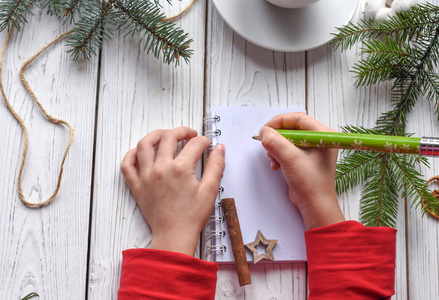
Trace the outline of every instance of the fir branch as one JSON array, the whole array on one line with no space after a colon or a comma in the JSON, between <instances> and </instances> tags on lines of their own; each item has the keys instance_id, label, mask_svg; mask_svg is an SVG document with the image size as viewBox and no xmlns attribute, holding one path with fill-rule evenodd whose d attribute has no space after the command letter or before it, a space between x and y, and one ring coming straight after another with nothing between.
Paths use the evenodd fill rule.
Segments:
<instances>
[{"instance_id":1,"label":"fir branch","mask_svg":"<svg viewBox=\"0 0 439 300\"><path fill-rule=\"evenodd\" d=\"M422 83L419 82L418 71L415 75L405 78L397 79L392 88L392 95L393 109L384 113L378 118L375 128L390 135L403 135L405 131L406 117L411 110L422 93L421 88Z\"/></svg>"},{"instance_id":2,"label":"fir branch","mask_svg":"<svg viewBox=\"0 0 439 300\"><path fill-rule=\"evenodd\" d=\"M363 151L345 150L343 151L344 157L337 165L336 174L336 188L337 194L343 193L357 186L359 183L367 181L379 163L382 153ZM367 134L380 135L383 133L377 130L349 125L341 128L344 132L360 134Z\"/></svg>"},{"instance_id":3,"label":"fir branch","mask_svg":"<svg viewBox=\"0 0 439 300\"><path fill-rule=\"evenodd\" d=\"M348 125L341 127L343 131L348 133L365 134L380 135L384 135L384 133L376 129L365 128L360 126L357 126Z\"/></svg>"},{"instance_id":4,"label":"fir branch","mask_svg":"<svg viewBox=\"0 0 439 300\"><path fill-rule=\"evenodd\" d=\"M187 63L194 52L189 48L192 41L184 31L171 22L161 22L165 16L160 10L161 6L159 0L101 0L76 0L39 0L38 5L49 13L54 13L61 19L76 22L75 27L67 42L68 51L76 61L82 54L87 60L101 48L103 42L110 39L112 35L112 25L118 25L118 29L133 37L139 36L139 43L143 44L143 48L147 53L152 52L155 57L163 56L163 61L169 64L174 61L177 65L181 58ZM0 31L13 26L20 30L27 21L26 18L28 14L32 14L31 9L36 0L5 0L0 3ZM169 4L172 0L166 0ZM78 16L79 22L75 21Z\"/></svg>"},{"instance_id":5,"label":"fir branch","mask_svg":"<svg viewBox=\"0 0 439 300\"><path fill-rule=\"evenodd\" d=\"M377 129L384 131L391 135L400 135L404 130L406 120L406 116L414 106L420 95L424 94L424 83L425 69L433 67L436 62L432 63L437 55L434 50L438 49L439 33L439 26L435 31L435 33L427 43L418 42L415 46L418 45L421 49L416 50L423 55L417 60L419 62L413 66L408 65L401 68L397 74L400 75L396 79L392 88L392 96L393 108L392 110L381 115L377 122Z\"/></svg>"},{"instance_id":6,"label":"fir branch","mask_svg":"<svg viewBox=\"0 0 439 300\"><path fill-rule=\"evenodd\" d=\"M421 203L422 199L425 199L430 207L434 212L439 213L439 203L437 200L429 191L425 186L425 180L422 179L422 175L413 166L421 164L428 166L428 163L425 157L417 156L413 155L409 156L403 155L396 155L396 154L391 157L396 166L395 178L399 179L398 186L404 186L402 197L405 197L412 201L412 205L415 204L417 208ZM422 206L424 212L425 214L425 208Z\"/></svg>"},{"instance_id":7,"label":"fir branch","mask_svg":"<svg viewBox=\"0 0 439 300\"><path fill-rule=\"evenodd\" d=\"M412 49L405 43L401 44L387 37L386 37L385 41L374 39L371 41L364 41L364 45L360 52L367 54L367 58L362 60L354 66L353 71L357 76L356 86L359 86L375 84L382 81L391 80L398 77L401 70L412 62L417 60L418 52Z\"/></svg>"},{"instance_id":8,"label":"fir branch","mask_svg":"<svg viewBox=\"0 0 439 300\"><path fill-rule=\"evenodd\" d=\"M156 5L148 1L142 1L136 2L125 0L109 0L118 11L116 15L119 21L119 29L132 37L139 36L140 41L144 43L144 48L149 54L150 50L157 59L162 53L164 62L169 64L174 61L178 63L180 58L184 59L187 63L193 52L188 46L192 41L184 31L176 27L174 23L168 22L162 23L161 21L165 16Z\"/></svg>"},{"instance_id":9,"label":"fir branch","mask_svg":"<svg viewBox=\"0 0 439 300\"><path fill-rule=\"evenodd\" d=\"M431 71L427 71L424 78L425 78L424 83L425 94L427 99L428 100L434 103L435 107L435 115L436 113L439 120L439 76Z\"/></svg>"},{"instance_id":10,"label":"fir branch","mask_svg":"<svg viewBox=\"0 0 439 300\"><path fill-rule=\"evenodd\" d=\"M79 15L81 16L84 9L86 5L85 6L85 1L95 2L95 0L72 0L68 1L64 0L63 4L60 8L59 18L64 19L72 21L74 20L75 16ZM105 5L105 2L101 5Z\"/></svg>"},{"instance_id":11,"label":"fir branch","mask_svg":"<svg viewBox=\"0 0 439 300\"><path fill-rule=\"evenodd\" d=\"M335 35L335 39L330 43L334 46L343 50L350 48L360 41L369 40L374 38L389 37L393 39L406 40L411 40L415 37L419 37L422 31L428 32L432 28L436 28L439 18L439 7L433 5L429 3L427 3L413 7L410 11L400 11L397 16L392 17L385 21L372 19L370 20L360 20L357 25L349 21L348 25L336 29L340 32Z\"/></svg>"},{"instance_id":12,"label":"fir branch","mask_svg":"<svg viewBox=\"0 0 439 300\"><path fill-rule=\"evenodd\" d=\"M102 49L102 42L109 39L112 32L109 25L113 23L114 13L111 5L105 2L100 6L92 2L84 10L84 14L78 22L69 37L66 44L71 48L67 52L71 54L74 60L77 60L81 54L87 59L96 54L96 49Z\"/></svg>"},{"instance_id":13,"label":"fir branch","mask_svg":"<svg viewBox=\"0 0 439 300\"><path fill-rule=\"evenodd\" d=\"M397 214L398 202L398 186L396 186L391 174L393 174L393 168L390 157L393 154L385 153L380 154L379 164L372 175L370 181L366 183L363 189L363 194L360 202L361 212L361 220L364 225L369 226L384 226L395 227Z\"/></svg>"},{"instance_id":14,"label":"fir branch","mask_svg":"<svg viewBox=\"0 0 439 300\"><path fill-rule=\"evenodd\" d=\"M32 15L31 10L36 0L5 0L0 3L0 32L13 26L18 30L21 30L22 26L27 22L26 18L28 14Z\"/></svg>"},{"instance_id":15,"label":"fir branch","mask_svg":"<svg viewBox=\"0 0 439 300\"><path fill-rule=\"evenodd\" d=\"M48 14L54 14L58 16L60 13L60 9L62 6L62 1L64 0L41 0L40 8L46 9L46 10Z\"/></svg>"},{"instance_id":16,"label":"fir branch","mask_svg":"<svg viewBox=\"0 0 439 300\"><path fill-rule=\"evenodd\" d=\"M353 188L362 182L366 181L371 175L376 168L380 153L371 152L363 151L355 151L344 157L342 161L337 164L336 175L336 188L337 194L343 193Z\"/></svg>"}]
</instances>

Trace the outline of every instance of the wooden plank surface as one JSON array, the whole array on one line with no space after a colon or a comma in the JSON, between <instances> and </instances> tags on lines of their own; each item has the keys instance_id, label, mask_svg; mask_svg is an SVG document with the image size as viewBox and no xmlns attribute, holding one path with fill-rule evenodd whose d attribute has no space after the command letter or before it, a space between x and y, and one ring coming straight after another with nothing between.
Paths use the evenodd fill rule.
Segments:
<instances>
[{"instance_id":1,"label":"wooden plank surface","mask_svg":"<svg viewBox=\"0 0 439 300\"><path fill-rule=\"evenodd\" d=\"M275 52L253 45L235 33L225 23L214 7L210 4L208 19L207 56L206 107L208 108L213 105L275 107L282 107L305 108L306 103L305 88L305 53L286 53ZM216 299L293 299L297 300L306 299L306 263L293 263L291 264L266 264L250 265L252 284L244 287L240 287L233 265L219 265Z\"/></svg>"},{"instance_id":2,"label":"wooden plank surface","mask_svg":"<svg viewBox=\"0 0 439 300\"><path fill-rule=\"evenodd\" d=\"M422 217L420 208L411 207L411 202L407 206L407 245L408 295L408 299L439 299L439 220L426 216ZM429 102L424 98L419 101L409 116L408 121L407 131L415 133L418 136L439 136L439 124L437 116L432 114L435 109L435 105ZM422 168L421 172L425 177L426 180L434 176L439 175L439 159L429 158L430 168ZM439 184L431 184L430 189L439 189ZM439 0L428 1L439 6Z\"/></svg>"},{"instance_id":3,"label":"wooden plank surface","mask_svg":"<svg viewBox=\"0 0 439 300\"><path fill-rule=\"evenodd\" d=\"M123 179L120 169L122 159L127 151L136 146L137 142L148 133L156 129L184 126L192 127L202 134L203 114L205 17L205 1L197 1L191 9L176 22L195 40L191 47L195 52L188 66L182 62L179 66L167 65L140 50L137 41L116 34L113 40L104 47L101 61L102 65L99 92L99 105L93 201L93 215L91 241L90 271L88 299L116 299L119 285L122 250L132 248L148 246L151 240L151 232ZM185 7L188 1L174 2L181 6L174 9Z\"/></svg>"},{"instance_id":4,"label":"wooden plank surface","mask_svg":"<svg viewBox=\"0 0 439 300\"><path fill-rule=\"evenodd\" d=\"M407 239L408 287L409 299L439 299L439 220L426 216L422 216L420 207L411 207L411 203L407 204ZM439 123L436 116L433 115L433 105L423 98L417 105L409 117L407 131L426 136L439 136ZM431 177L439 175L439 162L437 158L429 158L431 168L422 168L421 172L427 181ZM435 183L429 186L433 189L439 189L439 185Z\"/></svg>"},{"instance_id":5,"label":"wooden plank surface","mask_svg":"<svg viewBox=\"0 0 439 300\"><path fill-rule=\"evenodd\" d=\"M84 299L85 294L87 262L92 156L96 92L97 58L87 62L81 60L75 63L65 51L65 41L55 45L33 62L25 74L31 86L48 112L54 116L68 121L75 129L75 138L65 164L61 188L58 195L51 204L43 208L26 208L19 199L17 189L17 178L23 149L21 128L6 108L2 98L0 105L0 183L0 258L0 299L20 299L31 292L37 292L41 299L64 299L67 294L70 299ZM4 83L7 94L14 107L24 120L29 131L29 147L27 160L23 176L23 188L25 196L33 202L40 202L50 196L55 188L63 154L68 141L69 133L67 128L55 125L47 121L21 84L18 73L22 63L68 28L54 17L47 16L45 11L34 9L35 16L27 18L29 22L22 32L15 31L6 54L3 72ZM5 40L6 31L0 34L1 43Z\"/></svg>"}]
</instances>

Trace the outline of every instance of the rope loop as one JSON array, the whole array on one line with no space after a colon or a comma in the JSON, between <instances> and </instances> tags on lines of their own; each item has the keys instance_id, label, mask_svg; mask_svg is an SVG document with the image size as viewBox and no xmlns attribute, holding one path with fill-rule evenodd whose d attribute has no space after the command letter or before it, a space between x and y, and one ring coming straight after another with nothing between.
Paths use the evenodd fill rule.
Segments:
<instances>
[{"instance_id":1,"label":"rope loop","mask_svg":"<svg viewBox=\"0 0 439 300\"><path fill-rule=\"evenodd\" d=\"M52 123L58 125L65 125L69 130L69 141L64 153L58 177L57 185L54 191L50 197L44 201L37 203L29 202L24 195L22 188L22 178L23 170L25 165L28 147L28 134L26 126L23 120L15 110L8 99L4 90L2 78L2 74L3 60L5 55L6 49L13 31L13 26L9 30L9 31L0 54L0 90L8 109L17 121L21 127L23 132L23 151L21 164L18 177L18 193L21 200L28 207L36 208L44 206L50 203L57 194L60 188L64 164L70 148L73 142L74 130L70 124L64 120L58 119L48 114L34 93L24 75L24 70L42 53L55 43L72 32L72 31L65 32L44 47L37 53L26 61L23 64L20 70L20 77L23 85L32 97L34 101L48 120Z\"/></svg>"}]
</instances>

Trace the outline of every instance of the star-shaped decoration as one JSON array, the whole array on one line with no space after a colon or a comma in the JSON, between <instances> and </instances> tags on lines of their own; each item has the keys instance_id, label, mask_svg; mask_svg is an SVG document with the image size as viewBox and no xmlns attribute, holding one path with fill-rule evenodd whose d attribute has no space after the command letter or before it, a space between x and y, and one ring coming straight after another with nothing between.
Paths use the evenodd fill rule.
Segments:
<instances>
[{"instance_id":1,"label":"star-shaped decoration","mask_svg":"<svg viewBox=\"0 0 439 300\"><path fill-rule=\"evenodd\" d=\"M275 260L273 254L272 250L276 244L278 240L274 240L266 239L265 237L259 229L256 236L255 241L244 245L249 249L249 250L253 252L253 263L255 264L259 262L259 261L263 259L267 259L273 261ZM256 247L261 243L266 246L267 246L265 252L266 253L263 253L259 254L257 249Z\"/></svg>"}]
</instances>

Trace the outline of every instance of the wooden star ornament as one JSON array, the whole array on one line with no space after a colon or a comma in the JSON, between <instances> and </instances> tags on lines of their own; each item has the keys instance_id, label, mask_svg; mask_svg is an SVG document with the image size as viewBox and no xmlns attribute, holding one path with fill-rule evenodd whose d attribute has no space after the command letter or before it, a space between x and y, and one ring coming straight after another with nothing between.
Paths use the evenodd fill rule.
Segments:
<instances>
[{"instance_id":1,"label":"wooden star ornament","mask_svg":"<svg viewBox=\"0 0 439 300\"><path fill-rule=\"evenodd\" d=\"M273 261L275 260L273 254L272 250L276 244L277 240L266 239L265 237L259 229L256 236L256 237L254 241L245 245L249 250L253 252L253 263L255 264L259 262L260 260L265 259ZM261 243L266 246L267 246L265 252L266 253L263 253L259 254L257 249L256 247Z\"/></svg>"}]
</instances>

